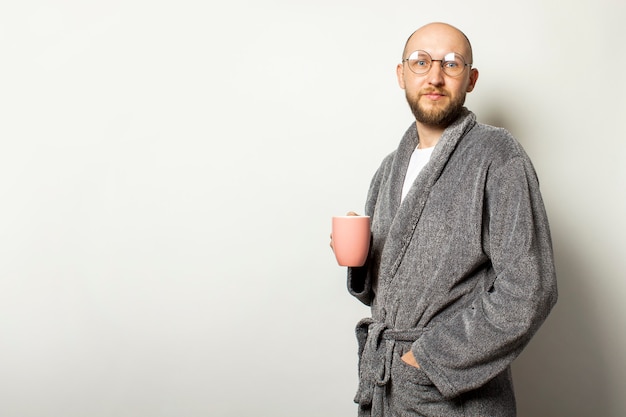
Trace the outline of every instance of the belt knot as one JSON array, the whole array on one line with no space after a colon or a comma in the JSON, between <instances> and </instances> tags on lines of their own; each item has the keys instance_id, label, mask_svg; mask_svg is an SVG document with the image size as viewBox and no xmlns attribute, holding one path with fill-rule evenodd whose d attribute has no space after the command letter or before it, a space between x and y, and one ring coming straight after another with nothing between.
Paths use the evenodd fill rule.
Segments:
<instances>
[{"instance_id":1,"label":"belt knot","mask_svg":"<svg viewBox=\"0 0 626 417\"><path fill-rule=\"evenodd\" d=\"M371 318L365 318L358 322L355 330L358 343L359 363L359 388L354 400L359 405L366 408L371 407L374 399L375 391L383 392L379 388L384 387L389 382L394 350L396 341L411 342L416 341L422 332L420 329L402 330L390 329L388 324L375 321Z\"/></svg>"}]
</instances>

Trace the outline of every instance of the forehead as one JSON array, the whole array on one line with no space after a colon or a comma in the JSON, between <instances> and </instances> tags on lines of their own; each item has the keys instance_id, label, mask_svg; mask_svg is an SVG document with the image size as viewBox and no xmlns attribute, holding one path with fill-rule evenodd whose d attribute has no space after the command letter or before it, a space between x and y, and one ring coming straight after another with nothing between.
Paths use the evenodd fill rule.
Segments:
<instances>
[{"instance_id":1,"label":"forehead","mask_svg":"<svg viewBox=\"0 0 626 417\"><path fill-rule=\"evenodd\" d=\"M432 55L442 55L451 52L456 52L466 57L469 52L469 45L464 35L455 28L443 25L436 25L434 26L428 26L418 30L409 39L406 46L406 52L409 53L418 49L426 51Z\"/></svg>"}]
</instances>

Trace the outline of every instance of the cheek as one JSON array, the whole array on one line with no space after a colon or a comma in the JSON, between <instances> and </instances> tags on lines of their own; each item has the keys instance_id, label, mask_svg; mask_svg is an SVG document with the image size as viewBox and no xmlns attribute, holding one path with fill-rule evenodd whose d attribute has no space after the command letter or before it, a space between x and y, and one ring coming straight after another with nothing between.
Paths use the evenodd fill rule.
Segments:
<instances>
[{"instance_id":1,"label":"cheek","mask_svg":"<svg viewBox=\"0 0 626 417\"><path fill-rule=\"evenodd\" d=\"M402 77L402 88L408 90L415 90L417 87L418 82L415 78L410 75Z\"/></svg>"},{"instance_id":2,"label":"cheek","mask_svg":"<svg viewBox=\"0 0 626 417\"><path fill-rule=\"evenodd\" d=\"M465 95L464 94L468 91L470 87L470 83L466 80L464 80L460 82L455 84L454 86L450 86L450 91L452 91L455 96Z\"/></svg>"},{"instance_id":3,"label":"cheek","mask_svg":"<svg viewBox=\"0 0 626 417\"><path fill-rule=\"evenodd\" d=\"M419 79L415 77L408 77L404 79L404 89L413 94L415 94L419 91L424 87L424 83L423 78Z\"/></svg>"}]
</instances>

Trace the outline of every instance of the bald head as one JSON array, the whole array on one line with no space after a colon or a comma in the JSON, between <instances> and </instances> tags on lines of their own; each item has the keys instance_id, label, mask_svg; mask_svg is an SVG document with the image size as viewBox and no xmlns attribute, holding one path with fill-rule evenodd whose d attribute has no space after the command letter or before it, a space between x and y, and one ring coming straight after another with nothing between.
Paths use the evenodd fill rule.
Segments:
<instances>
[{"instance_id":1,"label":"bald head","mask_svg":"<svg viewBox=\"0 0 626 417\"><path fill-rule=\"evenodd\" d=\"M427 51L432 54L437 49L445 50L445 53L450 52L455 52L460 54L465 58L467 63L473 63L473 57L471 44L468 38L462 31L451 25L439 22L434 22L421 27L411 34L406 43L403 52L402 59L405 59L409 53L418 49Z\"/></svg>"}]
</instances>

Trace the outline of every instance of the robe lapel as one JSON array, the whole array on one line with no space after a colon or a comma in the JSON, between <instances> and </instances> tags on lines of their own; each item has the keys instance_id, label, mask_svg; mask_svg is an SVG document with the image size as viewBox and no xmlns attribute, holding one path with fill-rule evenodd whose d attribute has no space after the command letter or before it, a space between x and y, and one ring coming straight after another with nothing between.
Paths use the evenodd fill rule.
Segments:
<instances>
[{"instance_id":1,"label":"robe lapel","mask_svg":"<svg viewBox=\"0 0 626 417\"><path fill-rule=\"evenodd\" d=\"M389 203L387 216L392 219L382 255L379 273L379 293L386 293L383 288L391 283L400 264L412 237L432 188L437 181L460 140L466 132L472 128L476 122L474 114L464 108L462 116L445 130L434 151L429 162L418 176L404 200L400 203L401 195L404 179L411 155L417 143L417 132L414 123L408 130L399 146L390 177L388 193Z\"/></svg>"}]
</instances>

